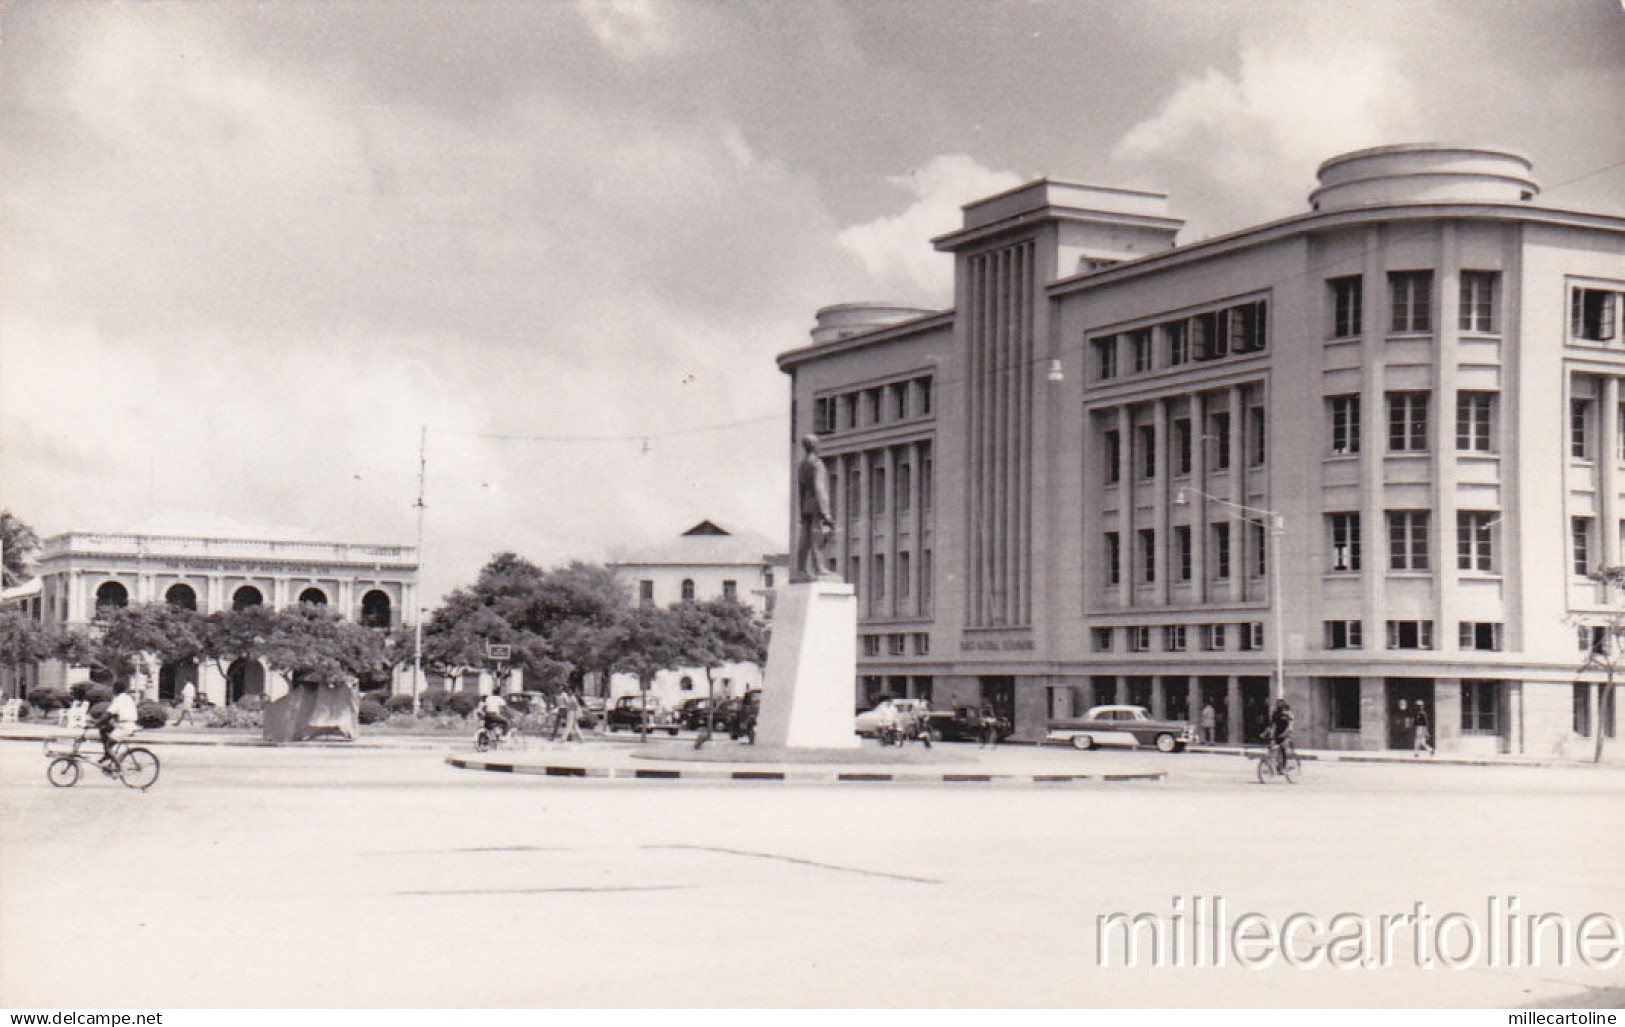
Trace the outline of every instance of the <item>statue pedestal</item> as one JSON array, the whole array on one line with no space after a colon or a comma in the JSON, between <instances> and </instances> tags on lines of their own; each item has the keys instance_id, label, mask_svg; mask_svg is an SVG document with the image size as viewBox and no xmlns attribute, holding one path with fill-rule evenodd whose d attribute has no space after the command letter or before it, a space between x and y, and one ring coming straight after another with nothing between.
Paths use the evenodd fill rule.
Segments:
<instances>
[{"instance_id":1,"label":"statue pedestal","mask_svg":"<svg viewBox=\"0 0 1625 1027\"><path fill-rule=\"evenodd\" d=\"M757 744L774 747L839 749L859 747L860 741L854 732L857 602L853 585L838 581L816 581L791 584L777 591L757 732Z\"/></svg>"}]
</instances>

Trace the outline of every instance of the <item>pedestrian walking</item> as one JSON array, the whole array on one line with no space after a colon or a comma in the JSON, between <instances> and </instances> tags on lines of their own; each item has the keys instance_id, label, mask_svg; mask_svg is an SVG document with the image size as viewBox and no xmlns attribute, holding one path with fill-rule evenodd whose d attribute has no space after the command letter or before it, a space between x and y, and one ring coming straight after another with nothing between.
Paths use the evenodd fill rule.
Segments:
<instances>
[{"instance_id":1,"label":"pedestrian walking","mask_svg":"<svg viewBox=\"0 0 1625 1027\"><path fill-rule=\"evenodd\" d=\"M580 725L580 701L573 692L565 692L564 697L564 709L565 721L563 741L568 742L572 741L585 742Z\"/></svg>"},{"instance_id":2,"label":"pedestrian walking","mask_svg":"<svg viewBox=\"0 0 1625 1027\"><path fill-rule=\"evenodd\" d=\"M1204 705L1199 715L1199 721L1203 743L1210 745L1214 744L1216 733L1216 711L1209 701Z\"/></svg>"},{"instance_id":3,"label":"pedestrian walking","mask_svg":"<svg viewBox=\"0 0 1625 1027\"><path fill-rule=\"evenodd\" d=\"M979 712L981 723L981 740L978 748L995 748L998 742L998 719L993 707L988 703L983 703Z\"/></svg>"},{"instance_id":4,"label":"pedestrian walking","mask_svg":"<svg viewBox=\"0 0 1625 1027\"><path fill-rule=\"evenodd\" d=\"M1429 722L1425 704L1419 700L1415 704L1414 735L1413 756L1419 757L1425 751L1430 756L1435 752L1429 728Z\"/></svg>"},{"instance_id":5,"label":"pedestrian walking","mask_svg":"<svg viewBox=\"0 0 1625 1027\"><path fill-rule=\"evenodd\" d=\"M173 725L177 726L194 720L196 697L196 685L189 681L184 686L182 690L179 710Z\"/></svg>"}]
</instances>

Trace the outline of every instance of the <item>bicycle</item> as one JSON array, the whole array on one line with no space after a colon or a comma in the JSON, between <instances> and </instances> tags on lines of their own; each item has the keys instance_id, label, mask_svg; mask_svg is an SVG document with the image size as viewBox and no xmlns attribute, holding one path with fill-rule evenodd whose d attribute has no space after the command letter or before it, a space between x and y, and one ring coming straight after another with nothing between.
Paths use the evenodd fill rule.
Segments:
<instances>
[{"instance_id":1,"label":"bicycle","mask_svg":"<svg viewBox=\"0 0 1625 1027\"><path fill-rule=\"evenodd\" d=\"M1290 741L1280 744L1270 742L1265 751L1254 756L1258 762L1256 770L1258 779L1261 784L1268 784L1278 776L1290 783L1296 783L1301 774L1302 764Z\"/></svg>"},{"instance_id":2,"label":"bicycle","mask_svg":"<svg viewBox=\"0 0 1625 1027\"><path fill-rule=\"evenodd\" d=\"M475 748L477 752L485 752L503 748L518 747L518 732L516 728L510 726L500 730L494 730L488 726L482 725L477 732L475 738Z\"/></svg>"},{"instance_id":3,"label":"bicycle","mask_svg":"<svg viewBox=\"0 0 1625 1027\"><path fill-rule=\"evenodd\" d=\"M145 791L157 781L161 767L159 759L150 749L115 740L111 752L95 757L82 752L83 743L90 737L90 732L85 730L64 746L64 739L48 739L45 744L45 752L50 761L47 768L48 781L55 787L72 787L81 779L83 764L93 765L107 777L115 777L128 787Z\"/></svg>"}]
</instances>

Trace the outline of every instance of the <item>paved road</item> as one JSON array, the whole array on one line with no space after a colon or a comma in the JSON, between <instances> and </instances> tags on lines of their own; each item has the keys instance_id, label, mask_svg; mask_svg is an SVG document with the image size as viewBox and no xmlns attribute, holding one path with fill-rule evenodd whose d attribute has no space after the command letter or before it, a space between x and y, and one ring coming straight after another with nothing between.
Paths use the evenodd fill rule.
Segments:
<instances>
[{"instance_id":1,"label":"paved road","mask_svg":"<svg viewBox=\"0 0 1625 1027\"><path fill-rule=\"evenodd\" d=\"M1099 967L1097 917L1116 912L1173 915L1175 897L1224 896L1228 916L1410 912L1416 902L1482 917L1488 898L1515 896L1524 912L1608 913L1625 923L1625 772L1617 768L1491 768L1349 764L1312 766L1301 786L1259 787L1237 757L1140 753L1023 752L1021 759L1046 765L1173 770L1165 783L1041 787L630 783L520 778L450 769L436 751L164 747L164 777L145 795L97 778L66 791L49 788L37 746L0 743L0 1005L58 1007L812 1005L1516 1005L1557 1000L1622 980L1620 968L1415 969L1407 954L1386 970Z\"/></svg>"}]
</instances>

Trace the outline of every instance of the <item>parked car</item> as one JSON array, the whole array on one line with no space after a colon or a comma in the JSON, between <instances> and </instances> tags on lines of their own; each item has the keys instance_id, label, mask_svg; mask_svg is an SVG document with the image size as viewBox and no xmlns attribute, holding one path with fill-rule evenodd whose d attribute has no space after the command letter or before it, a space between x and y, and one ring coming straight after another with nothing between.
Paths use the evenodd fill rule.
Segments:
<instances>
[{"instance_id":1,"label":"parked car","mask_svg":"<svg viewBox=\"0 0 1625 1027\"><path fill-rule=\"evenodd\" d=\"M980 707L975 705L955 705L951 711L932 711L930 723L933 737L939 740L954 741L979 741L983 739L987 722L982 715ZM996 716L992 718L996 731L996 738L1002 741L1014 731L1008 719Z\"/></svg>"},{"instance_id":2,"label":"parked car","mask_svg":"<svg viewBox=\"0 0 1625 1027\"><path fill-rule=\"evenodd\" d=\"M708 697L701 696L689 699L682 703L677 712L678 721L681 727L692 730L699 730L704 727L707 719L711 712L711 703Z\"/></svg>"},{"instance_id":3,"label":"parked car","mask_svg":"<svg viewBox=\"0 0 1625 1027\"><path fill-rule=\"evenodd\" d=\"M854 723L854 731L861 736L870 737L875 736L882 717L882 708L889 703L896 712L896 718L900 724L922 713L930 715L929 701L918 698L897 698L883 697L870 709L857 714Z\"/></svg>"},{"instance_id":4,"label":"parked car","mask_svg":"<svg viewBox=\"0 0 1625 1027\"><path fill-rule=\"evenodd\" d=\"M1045 741L1067 743L1078 749L1087 750L1102 744L1133 747L1150 745L1163 752L1183 751L1187 745L1197 740L1196 729L1188 722L1153 719L1144 707L1129 705L1106 705L1092 708L1080 719L1052 721Z\"/></svg>"},{"instance_id":5,"label":"parked car","mask_svg":"<svg viewBox=\"0 0 1625 1027\"><path fill-rule=\"evenodd\" d=\"M649 697L646 707L642 696L632 695L619 698L606 714L605 721L607 730L611 732L621 729L641 732L646 725L649 731L663 730L672 735L676 735L679 729L675 712L661 704L654 697Z\"/></svg>"},{"instance_id":6,"label":"parked car","mask_svg":"<svg viewBox=\"0 0 1625 1027\"><path fill-rule=\"evenodd\" d=\"M507 694L503 696L504 701L511 710L519 714L546 714L550 707L546 694L539 692L517 692Z\"/></svg>"}]
</instances>

